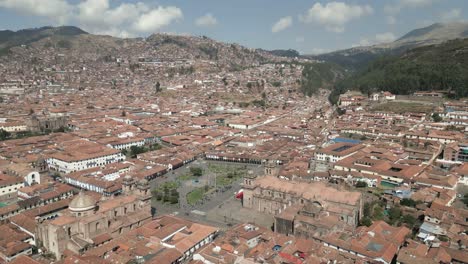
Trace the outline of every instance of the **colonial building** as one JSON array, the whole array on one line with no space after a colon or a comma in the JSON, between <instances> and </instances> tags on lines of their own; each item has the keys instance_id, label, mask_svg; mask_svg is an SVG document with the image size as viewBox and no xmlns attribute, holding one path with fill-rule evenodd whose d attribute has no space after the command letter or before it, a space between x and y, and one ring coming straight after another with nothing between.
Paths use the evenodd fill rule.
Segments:
<instances>
[{"instance_id":1,"label":"colonial building","mask_svg":"<svg viewBox=\"0 0 468 264\"><path fill-rule=\"evenodd\" d=\"M57 151L49 155L47 162L50 169L65 173L69 173L107 165L113 163L125 160L125 157L119 150L103 146L99 144L82 140L76 140L68 143Z\"/></svg>"},{"instance_id":2,"label":"colonial building","mask_svg":"<svg viewBox=\"0 0 468 264\"><path fill-rule=\"evenodd\" d=\"M123 182L123 187L124 195L110 199L97 202L90 196L86 195L82 192L69 204L69 212L52 220L44 221L37 229L38 238L42 243L44 248L54 254L57 259L62 259L65 249L77 254L81 254L95 245L95 239L99 240L100 236L110 236L115 237L128 231L136 228L151 220L151 212L150 203L151 195L149 191L149 183L145 180L135 183L132 178L126 177Z\"/></svg>"},{"instance_id":3,"label":"colonial building","mask_svg":"<svg viewBox=\"0 0 468 264\"><path fill-rule=\"evenodd\" d=\"M339 142L341 143L336 143L328 146L324 148L317 150L313 159L311 162L311 166L317 171L327 171L333 168L333 164L340 160L341 160L354 154L361 149L365 147L364 145L345 142Z\"/></svg>"},{"instance_id":4,"label":"colonial building","mask_svg":"<svg viewBox=\"0 0 468 264\"><path fill-rule=\"evenodd\" d=\"M321 182L297 182L283 179L270 175L261 177L257 178L251 176L244 178L243 206L247 208L251 208L258 211L274 215L278 218L286 211L294 210L289 218L290 222L280 227L277 220L278 231L283 233L290 234L294 233L294 223L295 215L299 215L298 211L302 211L301 216L311 219L324 215L333 217L337 225L343 224L353 227L357 225L360 218L363 204L360 192L351 192L342 190L338 190Z\"/></svg>"},{"instance_id":5,"label":"colonial building","mask_svg":"<svg viewBox=\"0 0 468 264\"><path fill-rule=\"evenodd\" d=\"M54 130L66 128L68 125L68 117L66 116L55 116L43 115L37 116L39 115L32 115L31 119L27 121L27 126L29 130L36 132L52 131Z\"/></svg>"},{"instance_id":6,"label":"colonial building","mask_svg":"<svg viewBox=\"0 0 468 264\"><path fill-rule=\"evenodd\" d=\"M17 197L17 190L25 186L23 178L11 176L1 173L0 174L0 201L13 199Z\"/></svg>"}]
</instances>

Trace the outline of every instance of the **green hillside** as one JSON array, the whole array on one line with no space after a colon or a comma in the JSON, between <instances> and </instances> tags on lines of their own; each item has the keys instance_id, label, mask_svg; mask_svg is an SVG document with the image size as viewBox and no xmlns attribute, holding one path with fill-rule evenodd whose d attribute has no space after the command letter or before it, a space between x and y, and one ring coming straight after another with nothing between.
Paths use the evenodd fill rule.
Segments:
<instances>
[{"instance_id":1,"label":"green hillside","mask_svg":"<svg viewBox=\"0 0 468 264\"><path fill-rule=\"evenodd\" d=\"M375 91L385 90L397 94L410 94L416 91L445 90L451 91L454 97L458 98L468 96L468 39L454 40L441 44L417 48L407 51L399 56L384 56L373 61L363 70L335 84L335 88L330 98L332 102L336 102L337 96L347 90L353 89L359 90L365 94L371 93Z\"/></svg>"},{"instance_id":2,"label":"green hillside","mask_svg":"<svg viewBox=\"0 0 468 264\"><path fill-rule=\"evenodd\" d=\"M334 83L342 79L346 76L346 72L344 68L336 64L332 63L324 62L319 63L311 63L305 64L302 73L301 90L304 95L310 96L316 93L320 88L331 89L333 88Z\"/></svg>"}]
</instances>

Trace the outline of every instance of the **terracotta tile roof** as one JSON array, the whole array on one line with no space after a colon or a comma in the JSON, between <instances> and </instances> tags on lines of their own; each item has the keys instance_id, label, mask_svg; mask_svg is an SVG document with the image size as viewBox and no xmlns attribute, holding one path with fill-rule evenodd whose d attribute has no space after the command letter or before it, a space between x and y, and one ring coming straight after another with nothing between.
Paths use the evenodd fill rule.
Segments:
<instances>
[{"instance_id":1,"label":"terracotta tile roof","mask_svg":"<svg viewBox=\"0 0 468 264\"><path fill-rule=\"evenodd\" d=\"M35 260L28 256L22 255L20 255L10 262L10 264L43 264L40 262Z\"/></svg>"},{"instance_id":2,"label":"terracotta tile roof","mask_svg":"<svg viewBox=\"0 0 468 264\"><path fill-rule=\"evenodd\" d=\"M329 187L324 183L320 182L306 183L300 183L286 180L282 180L276 177L272 176L264 176L255 180L254 185L260 187L264 189L277 190L282 192L293 193L306 199L309 200L321 199L322 200L354 205L358 204L361 198L361 193L357 192L341 191L331 187Z\"/></svg>"}]
</instances>

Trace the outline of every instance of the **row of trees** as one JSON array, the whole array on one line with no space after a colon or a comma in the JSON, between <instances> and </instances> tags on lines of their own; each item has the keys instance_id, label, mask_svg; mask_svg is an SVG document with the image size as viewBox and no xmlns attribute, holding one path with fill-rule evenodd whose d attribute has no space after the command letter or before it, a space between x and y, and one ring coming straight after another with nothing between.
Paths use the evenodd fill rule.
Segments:
<instances>
[{"instance_id":1,"label":"row of trees","mask_svg":"<svg viewBox=\"0 0 468 264\"><path fill-rule=\"evenodd\" d=\"M131 157L132 158L136 158L138 154L141 154L150 151L158 150L162 148L158 143L156 143L146 147L148 146L131 146L129 150L124 149L122 152L123 154Z\"/></svg>"},{"instance_id":2,"label":"row of trees","mask_svg":"<svg viewBox=\"0 0 468 264\"><path fill-rule=\"evenodd\" d=\"M154 198L158 201L167 202L171 204L177 204L179 201L179 193L176 188L169 188L169 186L165 185L164 185L162 189L163 190L155 189L152 193Z\"/></svg>"},{"instance_id":3,"label":"row of trees","mask_svg":"<svg viewBox=\"0 0 468 264\"><path fill-rule=\"evenodd\" d=\"M54 130L48 129L47 129L42 132L23 131L12 133L9 132L3 129L0 129L0 141L2 141L12 139L20 139L30 137L43 135L47 135L54 132L55 133L63 133L69 131L69 129L65 127L58 127L60 128Z\"/></svg>"}]
</instances>

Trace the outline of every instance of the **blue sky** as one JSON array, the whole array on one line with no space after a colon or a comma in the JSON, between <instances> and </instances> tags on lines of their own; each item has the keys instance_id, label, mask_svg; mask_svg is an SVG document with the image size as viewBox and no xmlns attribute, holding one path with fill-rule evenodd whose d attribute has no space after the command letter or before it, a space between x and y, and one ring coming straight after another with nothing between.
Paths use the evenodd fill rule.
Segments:
<instances>
[{"instance_id":1,"label":"blue sky","mask_svg":"<svg viewBox=\"0 0 468 264\"><path fill-rule=\"evenodd\" d=\"M468 10L468 0L352 0L348 1L274 0L161 0L157 1L135 0L0 0L0 29L19 29L44 26L73 25L78 26L91 33L106 34L123 37L146 36L158 32L198 35L205 35L217 40L237 43L253 48L276 49L295 49L307 54L336 50L358 45L367 45L392 41L413 29L429 25L435 22L449 22L464 21Z\"/></svg>"}]
</instances>

